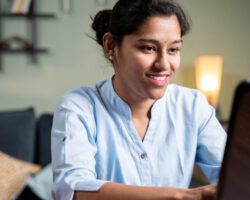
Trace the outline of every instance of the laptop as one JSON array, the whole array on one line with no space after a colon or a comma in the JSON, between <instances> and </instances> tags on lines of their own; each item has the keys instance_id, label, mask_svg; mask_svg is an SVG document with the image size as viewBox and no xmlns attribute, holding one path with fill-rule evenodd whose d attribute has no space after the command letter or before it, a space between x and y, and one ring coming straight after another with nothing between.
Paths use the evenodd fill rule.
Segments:
<instances>
[{"instance_id":1,"label":"laptop","mask_svg":"<svg viewBox=\"0 0 250 200\"><path fill-rule=\"evenodd\" d=\"M225 150L217 191L216 200L250 200L250 81L244 81L239 84L234 94L234 98L228 129L228 137L226 145Z\"/></svg>"}]
</instances>

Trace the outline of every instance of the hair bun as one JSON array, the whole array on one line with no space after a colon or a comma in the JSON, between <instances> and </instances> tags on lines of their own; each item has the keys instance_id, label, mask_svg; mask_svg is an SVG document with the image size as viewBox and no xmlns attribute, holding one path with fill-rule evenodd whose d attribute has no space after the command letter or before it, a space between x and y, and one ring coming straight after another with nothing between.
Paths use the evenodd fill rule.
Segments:
<instances>
[{"instance_id":1,"label":"hair bun","mask_svg":"<svg viewBox=\"0 0 250 200\"><path fill-rule=\"evenodd\" d=\"M100 11L95 15L95 16L92 23L92 28L96 33L96 39L99 44L102 45L102 39L104 34L109 31L109 24L111 16L112 10L108 9Z\"/></svg>"}]
</instances>

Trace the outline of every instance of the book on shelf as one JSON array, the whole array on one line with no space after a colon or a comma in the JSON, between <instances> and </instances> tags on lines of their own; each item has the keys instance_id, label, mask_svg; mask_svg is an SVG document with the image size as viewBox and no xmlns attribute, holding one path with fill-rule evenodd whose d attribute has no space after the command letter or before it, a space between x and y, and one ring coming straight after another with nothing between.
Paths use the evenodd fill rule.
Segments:
<instances>
[{"instance_id":1,"label":"book on shelf","mask_svg":"<svg viewBox=\"0 0 250 200\"><path fill-rule=\"evenodd\" d=\"M15 14L28 14L28 12L29 12L32 0L13 0L13 3L11 12Z\"/></svg>"}]
</instances>

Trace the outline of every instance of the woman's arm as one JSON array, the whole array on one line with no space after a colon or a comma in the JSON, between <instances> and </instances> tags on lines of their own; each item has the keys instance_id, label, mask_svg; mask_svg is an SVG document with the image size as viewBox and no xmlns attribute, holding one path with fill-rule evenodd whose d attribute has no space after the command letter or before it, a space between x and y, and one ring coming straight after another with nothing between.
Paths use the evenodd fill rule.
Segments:
<instances>
[{"instance_id":1,"label":"woman's arm","mask_svg":"<svg viewBox=\"0 0 250 200\"><path fill-rule=\"evenodd\" d=\"M199 125L199 129L197 145L197 149L195 162L201 169L204 174L207 178L210 183L217 183L220 171L223 158L225 145L226 143L227 135L225 131L221 125L216 117L216 113L214 107L210 106L205 98L205 96L198 93L197 100L197 106L196 108L197 112L197 116L196 120Z\"/></svg>"},{"instance_id":2,"label":"woman's arm","mask_svg":"<svg viewBox=\"0 0 250 200\"><path fill-rule=\"evenodd\" d=\"M167 188L159 187L155 187L133 186L128 185L113 183L106 183L97 191L76 191L74 196L74 200L210 200L214 199L214 197L216 190L216 185L209 185L192 189Z\"/></svg>"}]
</instances>

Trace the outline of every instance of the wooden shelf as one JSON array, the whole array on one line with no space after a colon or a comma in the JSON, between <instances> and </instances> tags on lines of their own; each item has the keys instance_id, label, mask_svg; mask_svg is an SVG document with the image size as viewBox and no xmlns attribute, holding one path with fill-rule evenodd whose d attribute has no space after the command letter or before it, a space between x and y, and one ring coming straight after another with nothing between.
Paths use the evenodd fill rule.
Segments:
<instances>
[{"instance_id":1,"label":"wooden shelf","mask_svg":"<svg viewBox=\"0 0 250 200\"><path fill-rule=\"evenodd\" d=\"M1 12L0 17L5 18L16 18L14 19L19 18L55 18L55 15L50 13L43 13L27 14L22 14L6 13L2 13Z\"/></svg>"},{"instance_id":2,"label":"wooden shelf","mask_svg":"<svg viewBox=\"0 0 250 200\"><path fill-rule=\"evenodd\" d=\"M49 51L45 48L30 48L28 49L0 49L0 54L6 53L11 54L28 53L32 54L41 53L48 53Z\"/></svg>"}]
</instances>

